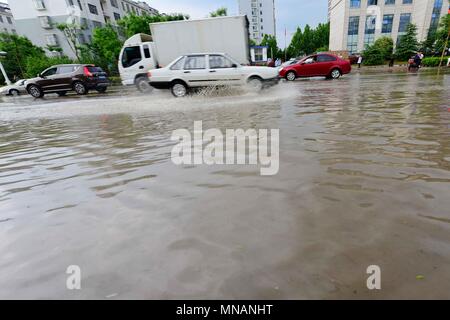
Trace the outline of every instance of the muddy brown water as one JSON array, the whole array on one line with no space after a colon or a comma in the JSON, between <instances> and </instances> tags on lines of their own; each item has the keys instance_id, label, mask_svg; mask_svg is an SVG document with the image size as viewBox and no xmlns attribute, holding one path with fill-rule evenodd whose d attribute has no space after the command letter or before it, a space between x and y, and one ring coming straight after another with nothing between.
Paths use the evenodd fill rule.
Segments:
<instances>
[{"instance_id":1,"label":"muddy brown water","mask_svg":"<svg viewBox=\"0 0 450 320\"><path fill-rule=\"evenodd\" d=\"M337 81L305 80L283 85L259 95L239 94L174 99L165 93L143 96L137 95L44 102L4 103L0 109L0 298L186 299L213 298L243 299L354 298L450 298L450 76L423 72L419 74L353 74ZM195 120L203 120L204 129L280 128L280 170L277 176L261 177L256 166L200 166L176 167L170 160L172 130L192 127ZM82 290L66 290L66 268L70 265L79 265L82 273ZM381 266L382 290L368 291L366 268L371 265Z\"/></svg>"}]
</instances>

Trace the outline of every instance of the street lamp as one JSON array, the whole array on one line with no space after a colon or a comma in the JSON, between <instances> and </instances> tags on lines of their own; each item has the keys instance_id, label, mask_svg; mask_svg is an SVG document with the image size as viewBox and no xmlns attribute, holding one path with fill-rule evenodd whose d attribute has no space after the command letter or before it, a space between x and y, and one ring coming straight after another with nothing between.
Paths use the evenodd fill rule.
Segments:
<instances>
[{"instance_id":1,"label":"street lamp","mask_svg":"<svg viewBox=\"0 0 450 320\"><path fill-rule=\"evenodd\" d=\"M0 69L4 77L5 81L8 85L10 85L12 84L8 76L9 75L7 75L2 63L1 62L0 60ZM0 51L0 57L6 57L7 55L7 53L3 51Z\"/></svg>"}]
</instances>

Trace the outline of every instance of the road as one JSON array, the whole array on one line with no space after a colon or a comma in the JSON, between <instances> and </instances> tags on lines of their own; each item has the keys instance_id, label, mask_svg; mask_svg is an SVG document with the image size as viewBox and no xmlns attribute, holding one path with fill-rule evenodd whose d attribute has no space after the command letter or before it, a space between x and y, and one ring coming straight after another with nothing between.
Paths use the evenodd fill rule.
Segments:
<instances>
[{"instance_id":1,"label":"road","mask_svg":"<svg viewBox=\"0 0 450 320\"><path fill-rule=\"evenodd\" d=\"M450 74L436 75L432 72L379 74L361 74L356 72L337 81L314 79L285 83L260 94L240 92L208 93L176 100L167 91L144 96L133 92L111 93L105 96L4 100L0 108L0 298L103 299L309 299L450 298L450 92ZM184 128L191 130L197 120L202 120L204 129L280 129L280 170L275 176L261 176L257 165L205 165L175 166L171 160L172 131ZM66 290L67 266L78 265L81 270L81 290ZM368 291L366 270L371 264L381 267L381 290Z\"/></svg>"}]
</instances>

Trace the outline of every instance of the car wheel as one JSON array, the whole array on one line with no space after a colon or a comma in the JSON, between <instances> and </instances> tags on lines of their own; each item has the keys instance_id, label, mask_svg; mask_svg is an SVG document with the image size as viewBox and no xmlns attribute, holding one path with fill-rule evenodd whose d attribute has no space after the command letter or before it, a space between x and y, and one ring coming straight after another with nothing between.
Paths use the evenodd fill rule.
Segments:
<instances>
[{"instance_id":1,"label":"car wheel","mask_svg":"<svg viewBox=\"0 0 450 320\"><path fill-rule=\"evenodd\" d=\"M290 81L294 81L296 79L296 75L295 72L291 71L287 73L286 76L286 80Z\"/></svg>"},{"instance_id":2,"label":"car wheel","mask_svg":"<svg viewBox=\"0 0 450 320\"><path fill-rule=\"evenodd\" d=\"M184 83L180 82L175 82L172 86L171 91L174 96L180 98L178 97L183 97L187 95L188 91L188 89L186 85Z\"/></svg>"},{"instance_id":3,"label":"car wheel","mask_svg":"<svg viewBox=\"0 0 450 320\"><path fill-rule=\"evenodd\" d=\"M338 69L333 69L330 74L330 77L333 79L337 79L341 77L341 71Z\"/></svg>"},{"instance_id":4,"label":"car wheel","mask_svg":"<svg viewBox=\"0 0 450 320\"><path fill-rule=\"evenodd\" d=\"M60 91L62 92L57 92L58 96L63 97L61 96L66 96L67 92L65 91Z\"/></svg>"},{"instance_id":5,"label":"car wheel","mask_svg":"<svg viewBox=\"0 0 450 320\"><path fill-rule=\"evenodd\" d=\"M74 91L79 95L86 95L88 92L88 90L86 86L81 82L75 82L73 86Z\"/></svg>"},{"instance_id":6,"label":"car wheel","mask_svg":"<svg viewBox=\"0 0 450 320\"><path fill-rule=\"evenodd\" d=\"M251 91L258 92L262 90L263 86L262 80L261 79L256 77L253 77L248 80L248 86Z\"/></svg>"},{"instance_id":7,"label":"car wheel","mask_svg":"<svg viewBox=\"0 0 450 320\"><path fill-rule=\"evenodd\" d=\"M19 91L15 89L11 89L9 92L10 95L13 96L19 96L20 94L20 92Z\"/></svg>"},{"instance_id":8,"label":"car wheel","mask_svg":"<svg viewBox=\"0 0 450 320\"><path fill-rule=\"evenodd\" d=\"M138 77L140 78L136 79L136 86L139 91L143 93L149 93L153 91L153 87L149 84L149 82L148 78L144 77Z\"/></svg>"},{"instance_id":9,"label":"car wheel","mask_svg":"<svg viewBox=\"0 0 450 320\"><path fill-rule=\"evenodd\" d=\"M37 86L36 85L32 85L28 87L28 92L32 97L37 98L42 98L44 95L43 91Z\"/></svg>"},{"instance_id":10,"label":"car wheel","mask_svg":"<svg viewBox=\"0 0 450 320\"><path fill-rule=\"evenodd\" d=\"M105 93L107 91L107 87L99 87L95 89L97 90L96 91L99 93Z\"/></svg>"}]
</instances>

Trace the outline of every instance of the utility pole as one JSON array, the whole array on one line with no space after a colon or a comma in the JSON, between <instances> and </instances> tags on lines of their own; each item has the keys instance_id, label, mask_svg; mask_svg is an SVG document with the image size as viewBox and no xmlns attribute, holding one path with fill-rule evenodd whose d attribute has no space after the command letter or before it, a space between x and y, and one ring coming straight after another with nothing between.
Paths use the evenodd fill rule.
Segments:
<instances>
[{"instance_id":1,"label":"utility pole","mask_svg":"<svg viewBox=\"0 0 450 320\"><path fill-rule=\"evenodd\" d=\"M6 83L8 84L6 85L10 85L12 84L5 70L3 65L0 60L0 69L2 73ZM6 52L2 51L0 51L0 57L4 57L8 54Z\"/></svg>"}]
</instances>

